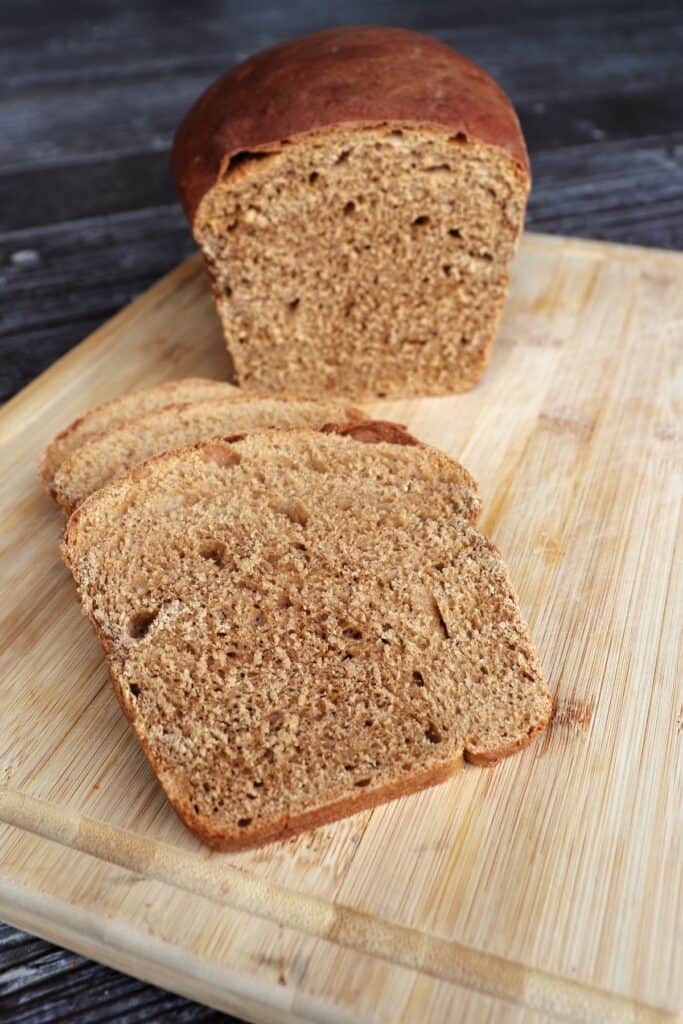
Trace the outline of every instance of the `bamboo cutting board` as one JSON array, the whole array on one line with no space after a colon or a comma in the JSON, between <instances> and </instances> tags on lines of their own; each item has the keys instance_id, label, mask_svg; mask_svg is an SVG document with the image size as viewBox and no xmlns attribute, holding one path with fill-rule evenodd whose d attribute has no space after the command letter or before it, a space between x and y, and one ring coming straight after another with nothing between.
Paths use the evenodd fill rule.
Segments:
<instances>
[{"instance_id":1,"label":"bamboo cutting board","mask_svg":"<svg viewBox=\"0 0 683 1024\"><path fill-rule=\"evenodd\" d=\"M683 467L683 257L675 254L527 235L516 263L513 286L491 366L480 385L465 396L384 403L373 408L458 457L479 480L484 506L481 526L503 550L557 702L553 723L539 743L490 770L469 766L450 782L295 839L243 854L212 854L181 826L165 800L115 701L99 647L76 603L71 579L58 558L61 517L36 484L35 465L41 445L81 410L120 392L184 374L226 376L229 367L199 260L182 265L26 389L0 413L1 487L0 918L134 974L254 1021L468 1021L525 1024L547 1016L570 1021L666 1021L681 1004L681 800L683 537L680 527Z\"/></svg>"}]
</instances>

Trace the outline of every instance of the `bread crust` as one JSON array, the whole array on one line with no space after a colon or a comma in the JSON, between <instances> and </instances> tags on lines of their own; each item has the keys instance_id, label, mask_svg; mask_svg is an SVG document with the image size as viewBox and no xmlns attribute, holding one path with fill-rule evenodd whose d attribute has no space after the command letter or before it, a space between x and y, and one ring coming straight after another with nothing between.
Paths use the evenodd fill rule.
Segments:
<instances>
[{"instance_id":1,"label":"bread crust","mask_svg":"<svg viewBox=\"0 0 683 1024\"><path fill-rule=\"evenodd\" d=\"M463 757L459 756L405 778L400 778L373 789L362 789L353 794L335 801L290 817L285 815L275 823L259 829L248 830L244 834L211 832L185 801L170 796L166 790L170 802L181 821L206 844L220 851L236 851L288 838L388 802L395 799L415 793L447 780L463 766ZM155 772L154 762L145 750Z\"/></svg>"},{"instance_id":2,"label":"bread crust","mask_svg":"<svg viewBox=\"0 0 683 1024\"><path fill-rule=\"evenodd\" d=\"M524 737L508 747L474 754L464 749L460 754L422 771L398 778L378 787L363 789L329 803L292 816L283 815L277 822L241 832L231 832L209 829L204 818L194 812L190 801L174 791L172 780L165 780L163 787L166 797L183 824L209 846L223 852L242 850L289 838L402 797L410 795L446 781L464 766L465 761L479 766L488 767L528 746L547 725L552 704L548 694L549 711L547 719L539 724ZM116 696L154 773L161 782L162 768L148 745L144 734L135 729L133 709L117 679L115 663L110 661L111 675ZM111 656L106 641L93 620L92 624L105 651Z\"/></svg>"},{"instance_id":3,"label":"bread crust","mask_svg":"<svg viewBox=\"0 0 683 1024\"><path fill-rule=\"evenodd\" d=\"M256 54L216 81L198 98L177 129L171 156L172 172L188 219L193 226L200 203L237 157L278 151L297 138L344 126L360 129L383 125L427 128L450 135L455 143L476 141L502 148L529 178L529 160L517 116L507 95L481 67L430 36L398 28L357 26L328 30L301 37Z\"/></svg>"},{"instance_id":4,"label":"bread crust","mask_svg":"<svg viewBox=\"0 0 683 1024\"><path fill-rule=\"evenodd\" d=\"M229 832L213 831L207 828L205 819L195 813L189 801L174 791L172 779L166 779L162 784L166 797L181 821L206 844L219 851L237 851L292 837L401 797L410 795L448 780L468 762L483 767L491 767L503 758L513 755L532 743L536 736L546 728L552 711L552 700L548 692L548 717L508 747L476 753L464 749L454 757L408 777L403 776L378 787L363 789L325 805L291 816L283 815L277 822L243 832ZM110 663L110 672L117 699L154 773L161 782L164 771L148 745L145 734L135 728L134 710L117 678L115 652L93 618L88 617ZM68 566L66 542L63 546L63 556ZM80 508L71 518L69 525L79 516Z\"/></svg>"},{"instance_id":5,"label":"bread crust","mask_svg":"<svg viewBox=\"0 0 683 1024\"><path fill-rule=\"evenodd\" d=\"M155 775L162 786L165 795L181 822L203 842L214 849L224 852L242 850L289 838L401 797L409 795L445 781L464 766L463 753L423 771L415 772L410 777L400 777L379 787L362 789L334 801L292 816L284 815L279 819L260 828L229 832L208 829L205 819L195 813L189 800L174 790L173 778L166 778L162 767L154 755L143 732L135 728L134 708L117 679L115 651L93 619L88 617L109 661L110 673L116 697ZM506 754L499 754L496 760Z\"/></svg>"},{"instance_id":6,"label":"bread crust","mask_svg":"<svg viewBox=\"0 0 683 1024\"><path fill-rule=\"evenodd\" d=\"M552 711L552 700L548 692L548 717L539 723L524 737L507 747L476 753L464 749L457 755L427 769L403 776L381 786L358 790L354 793L313 809L292 816L284 815L275 823L269 822L267 826L242 832L224 832L207 828L206 820L194 812L190 801L174 791L172 778L161 783L166 796L182 823L210 847L223 852L242 850L289 838L402 797L410 795L448 780L468 762L483 767L491 767L504 758L520 751L532 743L536 736L546 728ZM133 708L117 678L114 652L94 620L89 619L105 652L110 659L110 672L117 699L156 777L161 781L164 771L148 745L145 734L135 728Z\"/></svg>"}]
</instances>

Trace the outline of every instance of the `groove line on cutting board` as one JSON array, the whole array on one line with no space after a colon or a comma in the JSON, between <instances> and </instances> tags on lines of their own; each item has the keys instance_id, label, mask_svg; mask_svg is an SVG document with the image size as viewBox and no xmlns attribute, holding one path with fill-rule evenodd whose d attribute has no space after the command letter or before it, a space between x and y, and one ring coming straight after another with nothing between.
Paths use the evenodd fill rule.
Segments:
<instances>
[{"instance_id":1,"label":"groove line on cutting board","mask_svg":"<svg viewBox=\"0 0 683 1024\"><path fill-rule=\"evenodd\" d=\"M628 998L490 954L313 896L296 892L233 867L111 825L0 785L0 821L153 880L159 881L333 943L529 1009L572 1024L602 1024L606 1022L637 1024L664 1024L675 1019L672 1014Z\"/></svg>"}]
</instances>

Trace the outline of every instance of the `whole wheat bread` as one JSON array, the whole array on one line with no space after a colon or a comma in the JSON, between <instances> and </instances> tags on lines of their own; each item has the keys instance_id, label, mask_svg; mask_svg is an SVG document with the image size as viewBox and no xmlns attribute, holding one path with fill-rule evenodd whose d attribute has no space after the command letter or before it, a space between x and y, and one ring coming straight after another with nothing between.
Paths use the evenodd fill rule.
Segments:
<instances>
[{"instance_id":1,"label":"whole wheat bread","mask_svg":"<svg viewBox=\"0 0 683 1024\"><path fill-rule=\"evenodd\" d=\"M326 392L360 397L447 393L471 387L487 363L508 286L509 266L521 232L530 180L526 150L515 112L508 98L485 71L434 38L401 29L357 26L314 33L255 55L213 84L198 100L177 130L172 159L175 178L194 234L206 260L223 329L240 385L253 391L317 397Z\"/></svg>"},{"instance_id":2,"label":"whole wheat bread","mask_svg":"<svg viewBox=\"0 0 683 1024\"><path fill-rule=\"evenodd\" d=\"M51 491L54 498L69 514L91 493L148 458L168 450L212 438L265 427L320 427L327 422L340 419L358 421L365 419L362 413L340 402L329 400L320 402L267 399L246 399L235 389L230 389L235 393L225 398L169 406L133 419L80 445L72 455L65 459L55 475Z\"/></svg>"},{"instance_id":3,"label":"whole wheat bread","mask_svg":"<svg viewBox=\"0 0 683 1024\"><path fill-rule=\"evenodd\" d=\"M490 763L523 747L548 723L551 701L505 568L497 549L473 526L480 507L474 482L462 467L438 451L414 443L400 428L366 424L327 434L306 430L259 432L235 440L204 444L155 458L89 498L69 520L62 548L84 606L107 654L118 698L172 805L189 828L216 848L241 848L300 831L446 779L463 761Z\"/></svg>"},{"instance_id":4,"label":"whole wheat bread","mask_svg":"<svg viewBox=\"0 0 683 1024\"><path fill-rule=\"evenodd\" d=\"M239 389L227 383L204 378L184 378L170 381L158 386L132 392L96 406L74 421L57 435L45 448L40 459L40 477L48 492L52 494L54 477L61 464L84 443L99 434L112 429L131 419L147 412L174 404L203 399L220 398L240 394Z\"/></svg>"}]
</instances>

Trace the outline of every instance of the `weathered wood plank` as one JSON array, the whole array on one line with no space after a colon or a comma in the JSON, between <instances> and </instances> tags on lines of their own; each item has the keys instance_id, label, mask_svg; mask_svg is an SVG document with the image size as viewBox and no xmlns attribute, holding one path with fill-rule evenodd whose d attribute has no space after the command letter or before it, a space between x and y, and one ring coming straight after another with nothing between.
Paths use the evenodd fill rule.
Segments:
<instances>
[{"instance_id":1,"label":"weathered wood plank","mask_svg":"<svg viewBox=\"0 0 683 1024\"><path fill-rule=\"evenodd\" d=\"M99 1024L106 1021L134 1023L156 1019L181 1024L229 1024L235 1018L206 1008L179 997L136 981L70 952L60 950L43 941L0 923L0 1019L7 1024L40 1024L62 1020L71 1024Z\"/></svg>"},{"instance_id":2,"label":"weathered wood plank","mask_svg":"<svg viewBox=\"0 0 683 1024\"><path fill-rule=\"evenodd\" d=\"M191 51L183 18L157 18L146 7L135 17L130 10L110 12L93 22L76 16L55 25L45 48L11 49L4 60L7 96L0 110L0 154L5 168L46 167L68 158L166 150L179 116L212 78L254 49L326 23L325 14L285 16L275 8L268 17L227 7L222 16L215 11L193 13ZM683 82L680 11L676 4L649 7L628 4L612 16L590 7L574 11L536 6L526 19L506 5L496 5L495 15L483 4L474 20L432 4L423 9L411 3L399 6L393 16L396 23L431 31L486 66L511 94L528 126L532 149L593 139L595 131L624 138L624 133L649 134L677 127L675 98ZM125 54L111 46L118 33L125 41Z\"/></svg>"}]
</instances>

